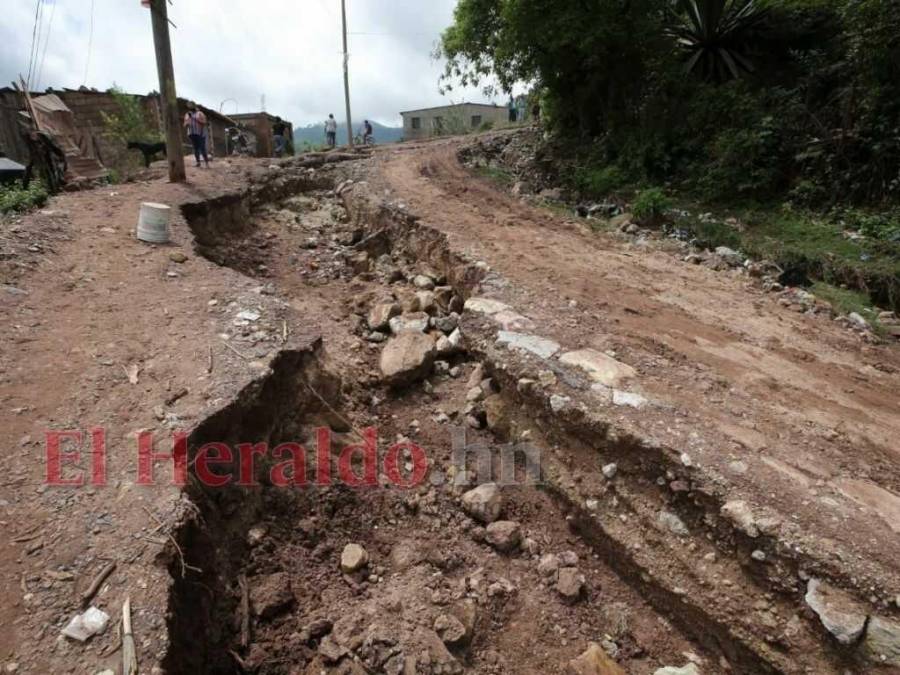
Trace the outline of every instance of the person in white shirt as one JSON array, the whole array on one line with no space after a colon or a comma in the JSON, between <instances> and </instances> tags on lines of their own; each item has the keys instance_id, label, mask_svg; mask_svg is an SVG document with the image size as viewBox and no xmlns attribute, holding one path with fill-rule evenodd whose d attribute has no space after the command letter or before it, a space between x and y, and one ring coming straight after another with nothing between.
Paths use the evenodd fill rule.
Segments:
<instances>
[{"instance_id":1,"label":"person in white shirt","mask_svg":"<svg viewBox=\"0 0 900 675\"><path fill-rule=\"evenodd\" d=\"M337 127L337 123L332 113L330 114L328 119L325 124L327 145L333 149L336 145Z\"/></svg>"}]
</instances>

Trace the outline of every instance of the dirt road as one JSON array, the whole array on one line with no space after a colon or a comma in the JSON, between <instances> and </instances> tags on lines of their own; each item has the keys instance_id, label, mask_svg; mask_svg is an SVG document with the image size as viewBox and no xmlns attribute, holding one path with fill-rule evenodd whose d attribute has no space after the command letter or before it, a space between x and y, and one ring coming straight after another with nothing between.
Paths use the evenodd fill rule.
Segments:
<instances>
[{"instance_id":1,"label":"dirt road","mask_svg":"<svg viewBox=\"0 0 900 675\"><path fill-rule=\"evenodd\" d=\"M132 601L141 672L306 675L346 673L562 673L578 655L612 671L652 675L665 666L697 663L701 673L864 672L874 663L900 664L900 469L897 348L870 345L834 322L789 311L743 276L684 264L662 244L593 233L574 217L531 205L470 174L457 159L462 140L390 146L332 163L228 161L191 173L188 186L168 186L157 168L139 182L57 197L43 210L4 224L1 253L0 416L6 449L0 460L0 522L11 540L0 552L0 666L8 672L93 674L119 665L120 641L112 626L84 644L59 635L72 616L90 603L106 611L115 625L126 594ZM192 467L206 442L301 442L310 450L319 428L331 428L334 460L371 425L388 441L416 439L438 475L457 476L451 427L495 453L506 441L523 440L540 450L544 484L502 487L502 523L492 528L465 509L467 486L428 482L412 489L351 490L340 484L309 490L171 485L171 461L156 461L157 485L136 485L136 435L151 430L163 454L176 430L187 433ZM46 485L46 431L106 429L107 483L79 488ZM391 327L390 318L417 323L442 351L401 390L388 381L382 358L406 329ZM132 236L140 202L161 201L173 205L173 244L149 247ZM829 610L806 590L818 583L851 596L836 615L853 639L841 643ZM618 374L614 386L599 385L580 365L586 351ZM87 441L80 457L65 459L65 477L92 468ZM345 547L364 547L369 561L346 573ZM505 347L523 339L533 351Z\"/></svg>"},{"instance_id":2,"label":"dirt road","mask_svg":"<svg viewBox=\"0 0 900 675\"><path fill-rule=\"evenodd\" d=\"M438 142L382 152L379 168L381 184L427 223L447 233L452 246L486 262L505 280L495 295L535 322L536 332L572 349L591 348L615 353L616 358L637 369L636 391L659 404L644 410L618 413L640 434L688 453L694 462L720 475L732 496L774 513L798 544L841 560L847 574L893 598L900 586L900 443L900 354L896 347L869 346L844 328L825 319L800 315L783 307L741 275L735 276L684 263L669 253L593 232L574 220L532 206L471 175L457 160L458 143Z\"/></svg>"}]
</instances>

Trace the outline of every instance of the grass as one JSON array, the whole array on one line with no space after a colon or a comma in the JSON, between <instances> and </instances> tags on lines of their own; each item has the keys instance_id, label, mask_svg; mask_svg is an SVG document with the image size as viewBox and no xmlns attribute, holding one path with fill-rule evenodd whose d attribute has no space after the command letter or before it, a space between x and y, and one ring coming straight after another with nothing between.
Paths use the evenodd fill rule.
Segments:
<instances>
[{"instance_id":1,"label":"grass","mask_svg":"<svg viewBox=\"0 0 900 675\"><path fill-rule=\"evenodd\" d=\"M485 166L483 167L478 167L474 170L477 175L494 183L501 187L506 188L511 187L515 181L515 177L511 172L501 168L492 166Z\"/></svg>"},{"instance_id":2,"label":"grass","mask_svg":"<svg viewBox=\"0 0 900 675\"><path fill-rule=\"evenodd\" d=\"M38 180L33 180L27 189L23 189L18 183L6 186L0 186L0 213L17 212L22 212L41 207L46 203L49 196L42 182Z\"/></svg>"},{"instance_id":3,"label":"grass","mask_svg":"<svg viewBox=\"0 0 900 675\"><path fill-rule=\"evenodd\" d=\"M677 226L691 231L700 245L712 248L723 246L741 250L754 259L768 259L783 267L801 268L813 279L834 287L846 286L877 305L896 309L900 308L900 243L865 238L856 240L843 236L844 226L837 220L816 213L781 207L754 204L728 209L729 215L735 216L743 226L741 230L724 222L725 217L715 218L710 222L701 222L697 217L677 218ZM703 212L704 208L694 203L685 207L693 213Z\"/></svg>"}]
</instances>

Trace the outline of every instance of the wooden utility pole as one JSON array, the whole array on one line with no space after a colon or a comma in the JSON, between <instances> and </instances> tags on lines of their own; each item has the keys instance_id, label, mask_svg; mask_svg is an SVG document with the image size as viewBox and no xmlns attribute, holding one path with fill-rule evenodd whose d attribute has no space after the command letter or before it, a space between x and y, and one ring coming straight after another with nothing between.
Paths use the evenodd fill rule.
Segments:
<instances>
[{"instance_id":1,"label":"wooden utility pole","mask_svg":"<svg viewBox=\"0 0 900 675\"><path fill-rule=\"evenodd\" d=\"M155 51L159 77L162 114L165 126L170 182L184 182L186 178L182 140L182 128L174 76L174 67L172 58L166 0L150 0L150 4Z\"/></svg>"},{"instance_id":2,"label":"wooden utility pole","mask_svg":"<svg viewBox=\"0 0 900 675\"><path fill-rule=\"evenodd\" d=\"M349 82L349 63L347 22L346 11L346 0L341 0L343 35L343 65L346 111L348 142L349 147L353 148L353 133L351 113Z\"/></svg>"}]
</instances>

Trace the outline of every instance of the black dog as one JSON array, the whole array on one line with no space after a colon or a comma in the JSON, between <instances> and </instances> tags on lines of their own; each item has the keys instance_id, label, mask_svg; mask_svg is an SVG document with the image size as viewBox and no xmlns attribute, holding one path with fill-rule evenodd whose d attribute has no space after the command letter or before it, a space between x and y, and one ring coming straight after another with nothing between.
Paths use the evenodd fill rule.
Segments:
<instances>
[{"instance_id":1,"label":"black dog","mask_svg":"<svg viewBox=\"0 0 900 675\"><path fill-rule=\"evenodd\" d=\"M127 143L128 149L137 149L141 151L144 157L145 165L148 169L152 158L159 153L166 155L166 144L162 142L156 143L148 143L133 141Z\"/></svg>"}]
</instances>

